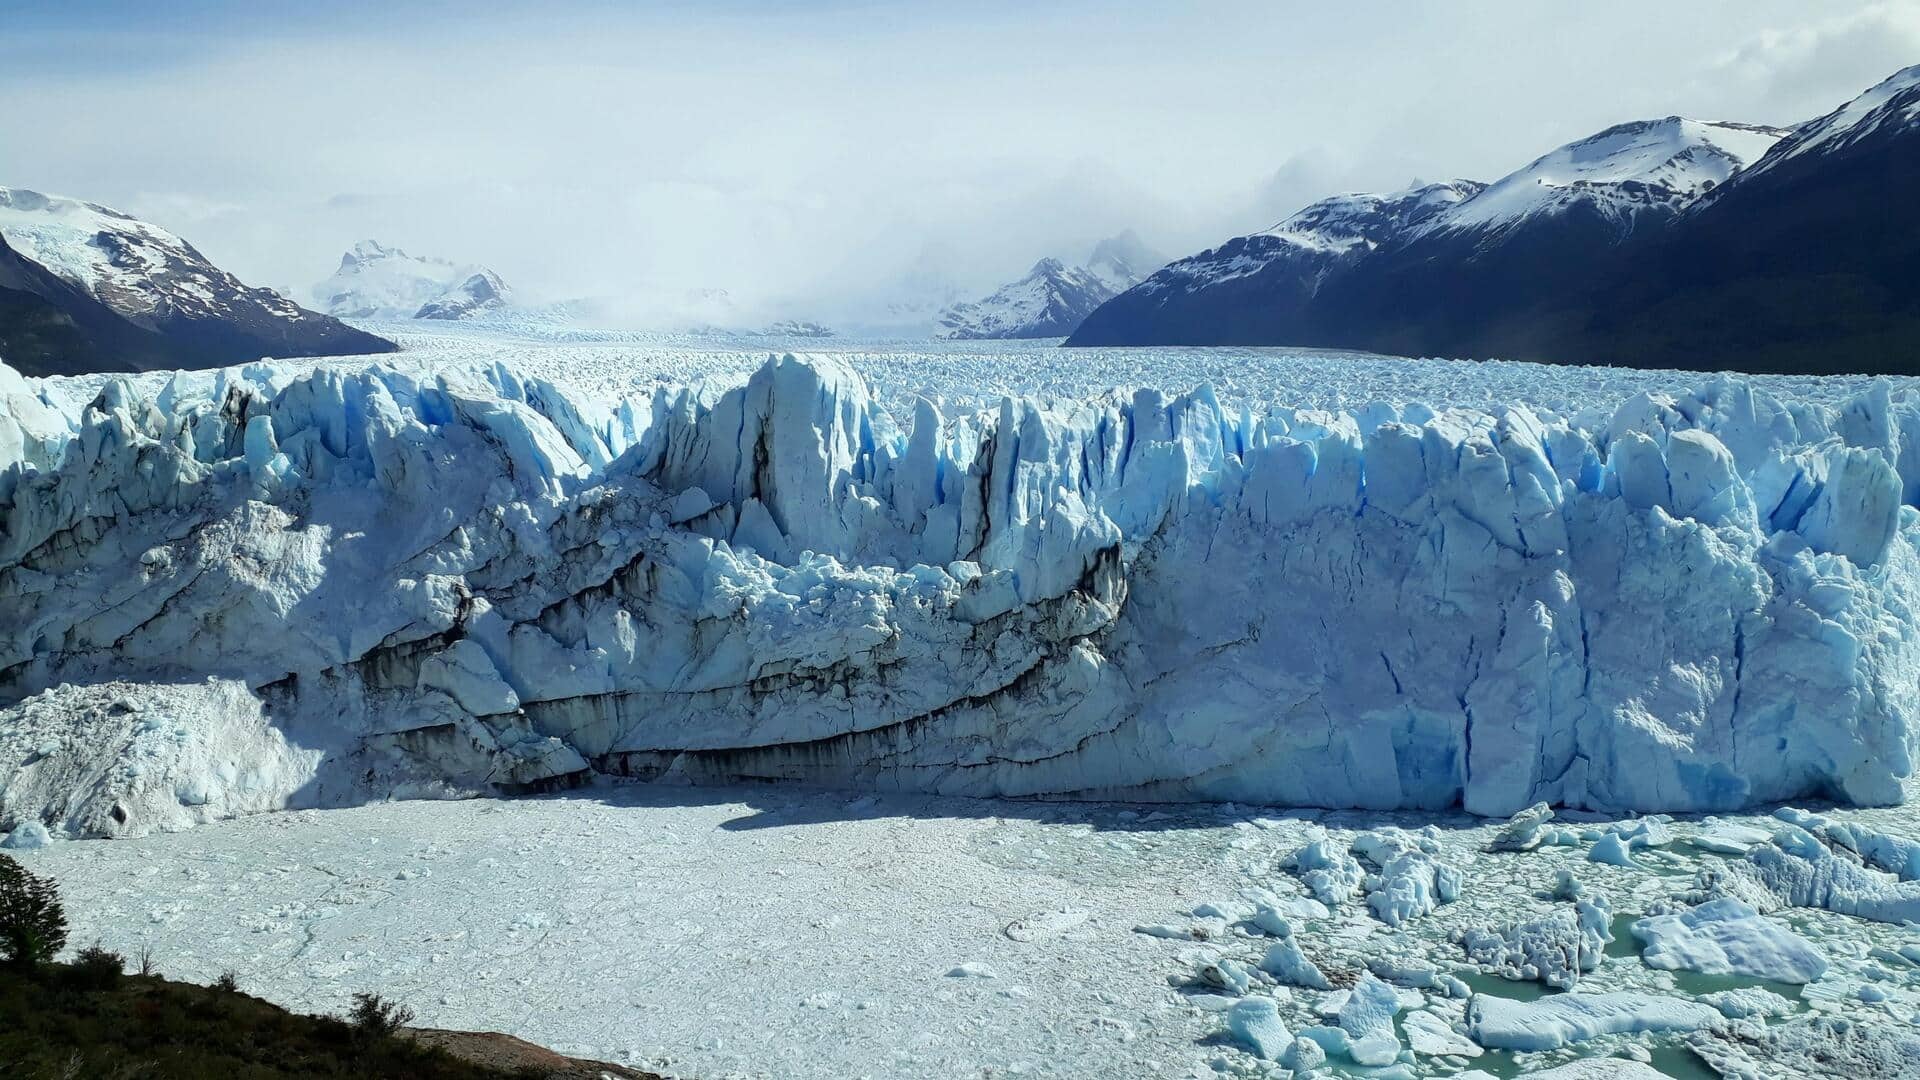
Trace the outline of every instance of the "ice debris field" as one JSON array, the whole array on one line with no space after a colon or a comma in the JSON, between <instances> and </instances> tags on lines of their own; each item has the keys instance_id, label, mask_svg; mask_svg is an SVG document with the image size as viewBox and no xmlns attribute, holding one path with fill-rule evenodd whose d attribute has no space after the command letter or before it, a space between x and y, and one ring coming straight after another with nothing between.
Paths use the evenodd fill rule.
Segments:
<instances>
[{"instance_id":1,"label":"ice debris field","mask_svg":"<svg viewBox=\"0 0 1920 1080\"><path fill-rule=\"evenodd\" d=\"M1627 1053L1683 1073L1898 1075L1911 1044L1920 847L1896 807L1912 774L1920 515L1920 388L1899 380L1759 379L1243 350L848 349L820 355L589 335L461 331L407 336L399 357L274 363L203 373L41 381L0 373L0 831L98 899L131 888L182 948L273 965L275 995L316 1004L433 954L515 973L473 1007L563 1047L674 1060L689 1075L1185 1075L1188 1071L1512 1074L1576 1055ZM1035 890L1039 917L1055 981L1027 986L1002 1035L967 1033L987 1016L854 1017L829 1040L788 1016L793 1047L704 1043L727 991L623 1013L640 963L736 978L736 994L809 977L843 934L720 960L713 917L695 919L684 962L578 930L611 953L604 1010L528 1011L529 987L578 974L500 958L508 906L564 896L576 865L617 882L638 836L682 821L724 848L699 786L784 781L808 823L685 873L750 875L762 888L826 844L876 851L822 787L902 802L889 842L923 854L896 889L867 892L868 932L974 942L927 928L995 888ZM216 931L271 891L258 848L328 852L283 860L288 905L364 896L345 933L388 937L317 968L315 907L290 907L264 930L300 939L293 956ZM436 948L434 884L345 888L313 878L413 881L395 852L438 830L480 939ZM499 812L501 844L558 807L599 820L618 842L533 844L505 892L482 880L503 857L460 823ZM861 973L877 1002L972 993L1022 940L1007 928L924 983L920 966ZM1041 867L983 849L991 814L1075 849ZM1182 830L1136 827L1142 811L946 801L954 796L1171 803ZM380 800L535 793L586 785L592 799L363 806ZM684 918L630 880L615 905L639 921ZM1204 809L1225 803L1376 811L1366 820ZM252 818L179 835L161 833L259 810L361 808ZM1098 879L1062 884L1101 867L1137 888L1096 902ZM1638 1075L1625 1057L1560 1076ZM490 1025L454 1002L434 1022Z\"/></svg>"},{"instance_id":2,"label":"ice debris field","mask_svg":"<svg viewBox=\"0 0 1920 1080\"><path fill-rule=\"evenodd\" d=\"M78 939L136 955L150 945L164 974L201 981L239 970L244 990L299 1008L338 1011L361 989L411 1003L426 1025L507 1031L574 1054L642 1066L685 1080L985 1077L1515 1077L1582 1080L1911 1076L1920 1054L1920 935L1911 924L1920 896L1912 865L1882 870L1916 851L1910 814L1892 809L1676 818L1533 814L1520 828L1458 814L1286 811L1224 805L1124 805L608 784L554 796L393 803L250 816L186 831L11 852L61 881ZM1592 856L1608 836L1630 836L1625 866Z\"/></svg>"}]
</instances>

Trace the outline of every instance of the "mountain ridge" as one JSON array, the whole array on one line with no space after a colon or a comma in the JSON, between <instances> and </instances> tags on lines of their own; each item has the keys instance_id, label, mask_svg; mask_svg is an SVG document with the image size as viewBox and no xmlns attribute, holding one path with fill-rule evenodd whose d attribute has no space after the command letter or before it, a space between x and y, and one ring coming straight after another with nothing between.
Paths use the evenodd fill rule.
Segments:
<instances>
[{"instance_id":1,"label":"mountain ridge","mask_svg":"<svg viewBox=\"0 0 1920 1080\"><path fill-rule=\"evenodd\" d=\"M1352 349L1408 355L1492 356L1549 362L1774 372L1911 371L1920 352L1920 304L1903 285L1920 272L1920 213L1910 208L1902 179L1920 166L1920 66L1903 70L1821 118L1790 128L1669 117L1618 124L1554 150L1414 227L1367 244L1287 224L1339 205L1376 206L1383 196L1341 196L1315 203L1276 227L1177 261L1091 313L1067 345L1283 345Z\"/></svg>"},{"instance_id":2,"label":"mountain ridge","mask_svg":"<svg viewBox=\"0 0 1920 1080\"><path fill-rule=\"evenodd\" d=\"M29 375L220 366L259 358L390 352L394 344L297 305L271 290L247 286L172 232L99 204L20 188L0 187L0 355Z\"/></svg>"}]
</instances>

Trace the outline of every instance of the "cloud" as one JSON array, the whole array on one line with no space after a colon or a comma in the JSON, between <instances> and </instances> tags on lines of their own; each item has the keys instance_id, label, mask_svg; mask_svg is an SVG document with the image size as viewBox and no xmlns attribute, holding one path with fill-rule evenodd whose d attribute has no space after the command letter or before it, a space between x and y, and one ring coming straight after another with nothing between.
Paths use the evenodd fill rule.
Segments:
<instances>
[{"instance_id":1,"label":"cloud","mask_svg":"<svg viewBox=\"0 0 1920 1080\"><path fill-rule=\"evenodd\" d=\"M362 17L276 16L270 8L197 0L193 33L129 4L126 18L63 18L60 5L42 5L28 42L0 40L0 95L23 106L0 111L6 182L74 194L153 217L250 281L302 290L331 272L346 246L370 236L413 252L489 264L528 297L627 296L640 310L721 288L739 311L836 319L931 289L982 293L1048 255L1080 260L1096 240L1129 227L1169 255L1190 252L1273 223L1333 191L1396 189L1414 176L1494 178L1557 145L1625 119L1674 112L1780 121L1827 110L1916 55L1912 4L1844 16L1782 0L1674 5L1655 34L1612 9L1491 0L1471 4L1298 6L1231 0L1199 7L1064 0L1056 5L769 3L607 5L561 0L537 12L479 1L452 18L413 15L414 5L363 5ZM61 64L31 63L28 53L60 55Z\"/></svg>"},{"instance_id":2,"label":"cloud","mask_svg":"<svg viewBox=\"0 0 1920 1080\"><path fill-rule=\"evenodd\" d=\"M1718 59L1705 80L1694 87L1705 96L1726 99L1730 108L1737 103L1749 110L1746 115L1767 122L1792 124L1822 116L1897 69L1920 62L1920 3L1875 5L1808 25L1766 30L1734 47Z\"/></svg>"}]
</instances>

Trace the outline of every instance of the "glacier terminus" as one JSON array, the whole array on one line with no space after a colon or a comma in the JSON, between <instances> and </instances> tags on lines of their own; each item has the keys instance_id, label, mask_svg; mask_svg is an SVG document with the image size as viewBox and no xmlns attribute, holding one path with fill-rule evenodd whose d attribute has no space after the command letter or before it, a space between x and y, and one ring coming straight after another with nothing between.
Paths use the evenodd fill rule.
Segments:
<instances>
[{"instance_id":1,"label":"glacier terminus","mask_svg":"<svg viewBox=\"0 0 1920 1080\"><path fill-rule=\"evenodd\" d=\"M387 363L260 363L195 377L105 379L85 401L0 369L0 699L8 703L2 830L33 820L70 837L133 835L242 811L426 795L547 790L605 774L679 785L754 781L927 794L1442 809L1505 817L1538 802L1602 812L1706 812L1802 800L1896 803L1911 766L1920 571L1920 392L1878 379L1837 400L1799 400L1735 376L1579 412L1383 403L1336 411L1224 400L1210 387L1000 400L995 407L882 406L850 357L775 353L746 379L601 398L496 363L430 370ZM216 734L192 741L87 691L145 685Z\"/></svg>"}]
</instances>

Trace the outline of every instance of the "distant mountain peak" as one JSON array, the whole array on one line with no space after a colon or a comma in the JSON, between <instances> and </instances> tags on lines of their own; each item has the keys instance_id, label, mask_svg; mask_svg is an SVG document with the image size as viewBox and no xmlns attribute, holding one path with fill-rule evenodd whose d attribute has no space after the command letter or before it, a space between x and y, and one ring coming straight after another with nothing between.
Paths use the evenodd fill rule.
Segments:
<instances>
[{"instance_id":1,"label":"distant mountain peak","mask_svg":"<svg viewBox=\"0 0 1920 1080\"><path fill-rule=\"evenodd\" d=\"M1562 146L1501 179L1433 221L1429 228L1436 232L1503 232L1537 216L1563 213L1580 205L1615 221L1622 230L1631 229L1636 219L1649 211L1670 215L1756 161L1788 134L1787 130L1740 123L1704 122L1676 116L1618 124Z\"/></svg>"},{"instance_id":2,"label":"distant mountain peak","mask_svg":"<svg viewBox=\"0 0 1920 1080\"><path fill-rule=\"evenodd\" d=\"M979 301L952 303L940 312L935 337L951 339L1003 339L1060 337L1071 333L1087 315L1107 300L1138 283L1165 262L1131 229L1097 242L1085 266L1070 265L1056 256L1041 257L1022 279L1003 286Z\"/></svg>"},{"instance_id":3,"label":"distant mountain peak","mask_svg":"<svg viewBox=\"0 0 1920 1080\"><path fill-rule=\"evenodd\" d=\"M1785 162L1816 152L1823 154L1841 152L1879 135L1897 135L1920 123L1920 64L1900 70L1831 112L1795 127L1779 144L1776 152L1757 164L1751 173L1763 173Z\"/></svg>"},{"instance_id":4,"label":"distant mountain peak","mask_svg":"<svg viewBox=\"0 0 1920 1080\"><path fill-rule=\"evenodd\" d=\"M413 316L417 319L457 320L471 318L483 313L505 307L509 304L510 291L501 279L490 270L480 269L420 308Z\"/></svg>"},{"instance_id":5,"label":"distant mountain peak","mask_svg":"<svg viewBox=\"0 0 1920 1080\"><path fill-rule=\"evenodd\" d=\"M1097 242L1085 264L1089 270L1120 292L1143 280L1169 261L1165 256L1147 245L1133 228L1128 228L1120 233Z\"/></svg>"},{"instance_id":6,"label":"distant mountain peak","mask_svg":"<svg viewBox=\"0 0 1920 1080\"><path fill-rule=\"evenodd\" d=\"M497 274L483 266L458 264L446 259L415 256L398 247L370 239L356 242L342 257L336 273L313 289L317 303L336 317L401 319L412 318L454 319L467 318L506 307L510 291Z\"/></svg>"}]
</instances>

